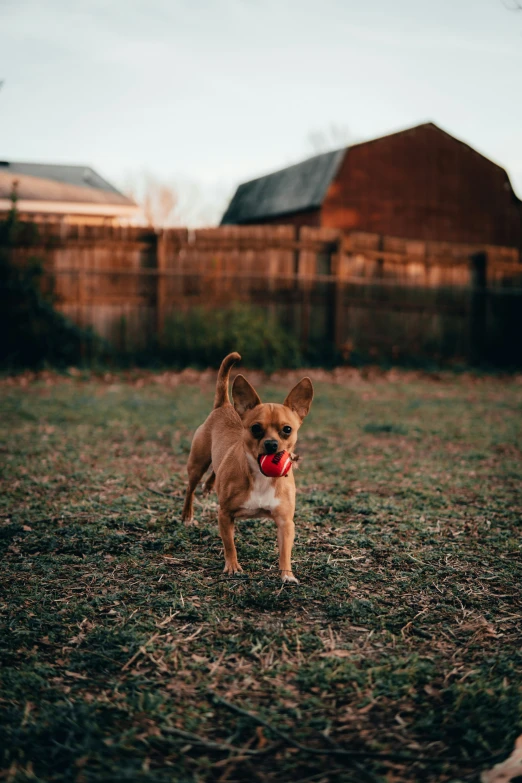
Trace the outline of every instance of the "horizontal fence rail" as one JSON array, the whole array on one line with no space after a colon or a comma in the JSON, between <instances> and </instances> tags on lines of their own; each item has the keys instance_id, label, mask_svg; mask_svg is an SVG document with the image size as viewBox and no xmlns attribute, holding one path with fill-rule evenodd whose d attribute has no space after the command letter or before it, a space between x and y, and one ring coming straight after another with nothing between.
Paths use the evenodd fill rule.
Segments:
<instances>
[{"instance_id":1,"label":"horizontal fence rail","mask_svg":"<svg viewBox=\"0 0 522 783\"><path fill-rule=\"evenodd\" d=\"M62 267L48 275L55 278L63 275L90 276L120 276L140 278L184 278L197 277L203 280L212 278L225 280L230 279L267 280L266 273L261 273L222 271L193 274L178 270L141 269L137 270L120 267L110 267L103 269L70 267L66 268ZM282 281L306 281L313 284L318 283L353 284L396 288L400 287L423 288L414 280L398 280L381 278L371 278L360 276L346 277L341 280L336 275L326 275L302 273L279 275L270 278L273 282ZM504 285L490 286L483 290L487 293L495 293L501 295L522 294L522 287L514 287L505 283ZM469 284L445 285L437 286L438 290L452 290L456 289L472 291L476 288Z\"/></svg>"}]
</instances>

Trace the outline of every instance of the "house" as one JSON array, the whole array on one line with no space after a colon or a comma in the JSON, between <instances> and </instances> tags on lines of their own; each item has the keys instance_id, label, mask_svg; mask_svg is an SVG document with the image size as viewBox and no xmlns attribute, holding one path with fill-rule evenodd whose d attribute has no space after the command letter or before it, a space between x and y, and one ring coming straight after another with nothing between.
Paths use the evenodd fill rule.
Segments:
<instances>
[{"instance_id":1,"label":"house","mask_svg":"<svg viewBox=\"0 0 522 783\"><path fill-rule=\"evenodd\" d=\"M317 226L423 240L445 241L455 243L478 243L518 248L522 247L522 203L515 194L505 170L433 123L429 122L379 138L316 156L297 164L240 185L222 219L221 224L292 224L298 226Z\"/></svg>"},{"instance_id":2,"label":"house","mask_svg":"<svg viewBox=\"0 0 522 783\"><path fill-rule=\"evenodd\" d=\"M115 224L126 223L136 216L139 210L137 205L88 166L46 164L0 161L0 215L11 209L13 189L16 193L18 210L22 218L29 219L35 222L43 222L60 220L67 223L94 224Z\"/></svg>"}]
</instances>

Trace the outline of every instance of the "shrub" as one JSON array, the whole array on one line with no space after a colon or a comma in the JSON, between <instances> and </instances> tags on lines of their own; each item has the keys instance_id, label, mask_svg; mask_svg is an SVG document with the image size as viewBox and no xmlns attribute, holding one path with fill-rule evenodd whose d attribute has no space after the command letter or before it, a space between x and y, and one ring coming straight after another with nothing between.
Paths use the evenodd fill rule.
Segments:
<instances>
[{"instance_id":1,"label":"shrub","mask_svg":"<svg viewBox=\"0 0 522 783\"><path fill-rule=\"evenodd\" d=\"M166 321L161 352L164 361L178 366L218 366L225 355L233 350L241 354L243 364L271 371L283 367L287 368L300 366L301 357L297 338L284 330L276 318L262 308L241 304L234 304L224 309L207 309L199 307L183 312L174 312Z\"/></svg>"},{"instance_id":2,"label":"shrub","mask_svg":"<svg viewBox=\"0 0 522 783\"><path fill-rule=\"evenodd\" d=\"M15 264L12 259L12 252L23 234L24 243L36 244L38 234L36 225L19 223L16 207L16 193L12 194L13 205L7 217L0 222L0 333L2 337L0 344L0 366L7 368L38 367L47 364L58 366L66 366L85 358L92 358L102 344L92 332L80 328L55 310L51 296L45 296L42 292L43 267L38 259L32 258L25 264Z\"/></svg>"}]
</instances>

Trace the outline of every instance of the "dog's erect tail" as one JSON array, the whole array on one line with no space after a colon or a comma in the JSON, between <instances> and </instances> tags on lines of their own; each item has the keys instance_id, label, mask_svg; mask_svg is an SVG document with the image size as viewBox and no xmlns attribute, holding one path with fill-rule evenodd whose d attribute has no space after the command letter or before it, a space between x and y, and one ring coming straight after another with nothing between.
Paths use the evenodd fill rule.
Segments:
<instances>
[{"instance_id":1,"label":"dog's erect tail","mask_svg":"<svg viewBox=\"0 0 522 783\"><path fill-rule=\"evenodd\" d=\"M229 379L230 371L235 362L240 361L241 357L236 351L226 356L222 362L218 374L214 403L214 409L221 407L226 403L230 403L229 393L228 389L229 385Z\"/></svg>"}]
</instances>

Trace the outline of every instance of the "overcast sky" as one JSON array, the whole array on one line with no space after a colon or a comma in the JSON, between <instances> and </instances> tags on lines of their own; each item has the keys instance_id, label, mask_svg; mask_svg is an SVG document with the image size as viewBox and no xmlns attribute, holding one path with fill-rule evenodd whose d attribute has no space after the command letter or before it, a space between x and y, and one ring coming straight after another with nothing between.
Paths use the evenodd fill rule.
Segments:
<instances>
[{"instance_id":1,"label":"overcast sky","mask_svg":"<svg viewBox=\"0 0 522 783\"><path fill-rule=\"evenodd\" d=\"M201 183L209 193L229 191L236 183L311 155L310 133L335 127L349 130L356 141L431 120L506 168L518 193L522 197L522 13L508 10L509 0L361 0L0 0L0 79L6 80L0 92L0 159L88 163L119 185L133 172L147 170L166 179Z\"/></svg>"}]
</instances>

